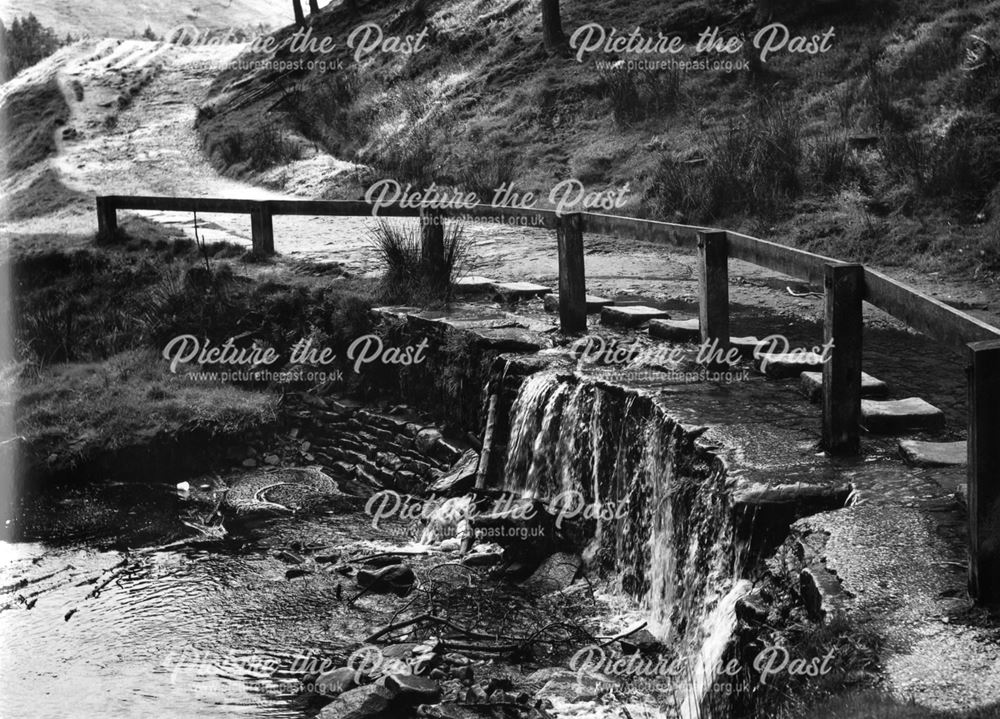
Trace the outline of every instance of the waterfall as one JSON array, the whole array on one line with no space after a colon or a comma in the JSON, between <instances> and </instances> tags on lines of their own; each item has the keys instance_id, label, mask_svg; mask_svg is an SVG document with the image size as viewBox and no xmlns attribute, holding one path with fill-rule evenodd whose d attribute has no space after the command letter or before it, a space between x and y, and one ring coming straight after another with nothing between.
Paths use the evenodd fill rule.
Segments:
<instances>
[{"instance_id":1,"label":"waterfall","mask_svg":"<svg viewBox=\"0 0 1000 719\"><path fill-rule=\"evenodd\" d=\"M583 524L586 538L582 556L589 567L609 574L620 592L637 600L654 635L701 657L719 652L719 617L730 613L734 571L729 498L722 461L694 446L695 433L678 425L652 394L569 373L541 372L528 376L520 386L510 412L510 432L503 482L503 489L548 501L571 492L591 509ZM699 673L698 687L703 686L706 678ZM563 505L549 503L554 513Z\"/></svg>"}]
</instances>

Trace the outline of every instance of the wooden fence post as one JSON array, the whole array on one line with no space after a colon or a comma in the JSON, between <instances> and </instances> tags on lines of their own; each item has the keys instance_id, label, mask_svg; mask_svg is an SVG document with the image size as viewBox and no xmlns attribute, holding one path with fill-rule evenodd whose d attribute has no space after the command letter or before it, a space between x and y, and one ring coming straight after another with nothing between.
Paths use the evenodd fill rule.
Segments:
<instances>
[{"instance_id":1,"label":"wooden fence post","mask_svg":"<svg viewBox=\"0 0 1000 719\"><path fill-rule=\"evenodd\" d=\"M557 226L558 261L559 274L558 292L561 333L568 334L585 332L587 328L587 318L582 221L582 216L577 212L559 218Z\"/></svg>"},{"instance_id":2,"label":"wooden fence post","mask_svg":"<svg viewBox=\"0 0 1000 719\"><path fill-rule=\"evenodd\" d=\"M824 271L825 319L824 324L824 343L832 343L832 350L823 366L823 447L831 454L857 454L860 449L859 429L861 418L861 385L863 330L862 302L864 291L864 269L861 264L825 264Z\"/></svg>"},{"instance_id":3,"label":"wooden fence post","mask_svg":"<svg viewBox=\"0 0 1000 719\"><path fill-rule=\"evenodd\" d=\"M271 209L267 202L258 202L256 206L251 212L252 245L254 253L263 256L275 254L273 231L273 218Z\"/></svg>"},{"instance_id":4,"label":"wooden fence post","mask_svg":"<svg viewBox=\"0 0 1000 719\"><path fill-rule=\"evenodd\" d=\"M703 343L715 342L716 351L714 355L718 356L729 348L730 339L729 320L728 265L728 240L725 232L698 232L699 290L699 312L701 336Z\"/></svg>"},{"instance_id":5,"label":"wooden fence post","mask_svg":"<svg viewBox=\"0 0 1000 719\"><path fill-rule=\"evenodd\" d=\"M969 524L969 589L972 596L982 604L1000 604L1000 340L969 343L968 390L969 403L967 484Z\"/></svg>"},{"instance_id":6,"label":"wooden fence post","mask_svg":"<svg viewBox=\"0 0 1000 719\"><path fill-rule=\"evenodd\" d=\"M420 212L421 246L421 256L426 273L426 277L433 289L442 291L447 294L449 290L448 283L450 279L446 263L444 237L444 215L439 209L425 208L421 207Z\"/></svg>"},{"instance_id":7,"label":"wooden fence post","mask_svg":"<svg viewBox=\"0 0 1000 719\"><path fill-rule=\"evenodd\" d=\"M118 229L117 220L117 210L111 197L106 197L98 196L96 199L96 205L98 225L98 236L102 239L109 240L113 238Z\"/></svg>"}]
</instances>

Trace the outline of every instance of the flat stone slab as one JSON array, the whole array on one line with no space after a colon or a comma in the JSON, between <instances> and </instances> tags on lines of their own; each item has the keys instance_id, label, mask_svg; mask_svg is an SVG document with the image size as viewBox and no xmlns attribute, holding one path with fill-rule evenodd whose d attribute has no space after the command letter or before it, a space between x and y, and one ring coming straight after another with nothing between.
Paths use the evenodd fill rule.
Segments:
<instances>
[{"instance_id":1,"label":"flat stone slab","mask_svg":"<svg viewBox=\"0 0 1000 719\"><path fill-rule=\"evenodd\" d=\"M742 337L730 337L730 346L738 350L742 358L747 359L752 358L754 353L760 342L758 338L754 336L744 336Z\"/></svg>"},{"instance_id":2,"label":"flat stone slab","mask_svg":"<svg viewBox=\"0 0 1000 719\"><path fill-rule=\"evenodd\" d=\"M821 402L823 395L823 377L822 372L801 372L800 390L808 397L811 402ZM885 398L888 394L888 384L862 371L861 378L861 397L866 398L873 398L878 399Z\"/></svg>"},{"instance_id":3,"label":"flat stone slab","mask_svg":"<svg viewBox=\"0 0 1000 719\"><path fill-rule=\"evenodd\" d=\"M614 304L613 300L593 295L585 295L586 308L587 314L600 312L603 308ZM544 308L550 312L557 312L559 309L559 295L555 293L546 294L543 300Z\"/></svg>"},{"instance_id":4,"label":"flat stone slab","mask_svg":"<svg viewBox=\"0 0 1000 719\"><path fill-rule=\"evenodd\" d=\"M944 427L944 415L942 411L920 398L913 397L899 400L861 400L862 425L870 432L889 434L909 430L938 430Z\"/></svg>"},{"instance_id":5,"label":"flat stone slab","mask_svg":"<svg viewBox=\"0 0 1000 719\"><path fill-rule=\"evenodd\" d=\"M801 350L784 353L771 353L763 355L760 359L759 369L768 377L774 379L781 379L799 376L802 372L814 370L821 367L823 362L821 354L810 351Z\"/></svg>"},{"instance_id":6,"label":"flat stone slab","mask_svg":"<svg viewBox=\"0 0 1000 719\"><path fill-rule=\"evenodd\" d=\"M914 440L900 440L898 445L900 453L908 465L922 467L967 466L967 441L945 442L929 442Z\"/></svg>"},{"instance_id":7,"label":"flat stone slab","mask_svg":"<svg viewBox=\"0 0 1000 719\"><path fill-rule=\"evenodd\" d=\"M492 286L493 291L507 298L515 299L536 297L542 295L547 294L552 292L551 288L527 282L516 282L498 283L494 282Z\"/></svg>"},{"instance_id":8,"label":"flat stone slab","mask_svg":"<svg viewBox=\"0 0 1000 719\"><path fill-rule=\"evenodd\" d=\"M652 307L638 305L634 306L615 306L605 307L601 312L601 323L611 325L627 327L634 327L652 319L669 319L669 313Z\"/></svg>"},{"instance_id":9,"label":"flat stone slab","mask_svg":"<svg viewBox=\"0 0 1000 719\"><path fill-rule=\"evenodd\" d=\"M536 352L551 345L550 342L542 335L531 330L515 327L505 328L479 328L469 330L476 345L489 348L501 352Z\"/></svg>"},{"instance_id":10,"label":"flat stone slab","mask_svg":"<svg viewBox=\"0 0 1000 719\"><path fill-rule=\"evenodd\" d=\"M649 322L649 332L650 336L670 341L681 342L700 340L700 321L696 319L681 320L661 319L654 319Z\"/></svg>"},{"instance_id":11,"label":"flat stone slab","mask_svg":"<svg viewBox=\"0 0 1000 719\"><path fill-rule=\"evenodd\" d=\"M455 291L461 294L487 293L492 291L497 282L496 280L481 276L470 276L458 279L454 284Z\"/></svg>"}]
</instances>

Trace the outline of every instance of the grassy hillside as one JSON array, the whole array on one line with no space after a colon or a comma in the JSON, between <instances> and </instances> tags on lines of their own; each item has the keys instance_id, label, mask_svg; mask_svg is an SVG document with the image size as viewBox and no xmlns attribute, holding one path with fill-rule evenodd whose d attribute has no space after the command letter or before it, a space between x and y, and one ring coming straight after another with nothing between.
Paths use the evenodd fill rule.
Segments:
<instances>
[{"instance_id":1,"label":"grassy hillside","mask_svg":"<svg viewBox=\"0 0 1000 719\"><path fill-rule=\"evenodd\" d=\"M647 59L595 53L579 63L571 51L548 53L543 47L537 1L431 0L406 6L386 0L368 0L355 15L338 5L311 19L313 37L333 37L338 46L332 53L307 55L290 52L293 28L279 30L277 61L324 60L328 69L233 68L219 77L198 116L206 152L225 170L297 189L303 169L325 154L360 165L331 165L322 195L354 198L375 179L391 177L420 184L435 182L479 190L513 180L519 189L547 192L560 180L577 178L595 190L630 185L628 213L740 229L842 257L992 278L1000 268L996 187L1000 174L999 2L876 0L872 2L773 3L772 17L800 35L836 30L829 53L810 55L780 52L744 71L599 69L594 60ZM562 3L566 35L585 23L681 35L690 48L707 25L721 25L723 35L756 32L755 7L741 3L674 2L616 3L582 0ZM424 50L407 56L375 53L356 62L346 44L349 31L368 20L379 23L386 35L412 35L428 28Z\"/></svg>"},{"instance_id":2,"label":"grassy hillside","mask_svg":"<svg viewBox=\"0 0 1000 719\"><path fill-rule=\"evenodd\" d=\"M232 0L228 2L190 3L169 3L156 0L137 0L127 4L98 0L90 2L59 2L55 0L5 0L0 19L9 25L14 18L34 14L43 25L54 28L59 36L124 37L141 35L148 26L158 37L177 25L192 24L201 29L221 28L276 27L291 21L293 16L291 2L272 2L268 0Z\"/></svg>"}]
</instances>

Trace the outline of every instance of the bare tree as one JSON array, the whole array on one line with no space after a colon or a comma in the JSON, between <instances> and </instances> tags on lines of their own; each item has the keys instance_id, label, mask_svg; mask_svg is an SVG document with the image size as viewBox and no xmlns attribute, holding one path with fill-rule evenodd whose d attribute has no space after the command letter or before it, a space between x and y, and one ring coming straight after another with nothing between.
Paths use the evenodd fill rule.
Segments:
<instances>
[{"instance_id":1,"label":"bare tree","mask_svg":"<svg viewBox=\"0 0 1000 719\"><path fill-rule=\"evenodd\" d=\"M318 0L309 0L310 14L318 14L320 11Z\"/></svg>"},{"instance_id":2,"label":"bare tree","mask_svg":"<svg viewBox=\"0 0 1000 719\"><path fill-rule=\"evenodd\" d=\"M301 0L292 0L293 4L293 8L295 17L295 24L301 27L305 25L305 18L301 4Z\"/></svg>"},{"instance_id":3,"label":"bare tree","mask_svg":"<svg viewBox=\"0 0 1000 719\"><path fill-rule=\"evenodd\" d=\"M561 21L559 5L559 0L541 0L542 4L542 19L544 43L546 48L550 50L555 49L562 45L565 40L561 25Z\"/></svg>"}]
</instances>

